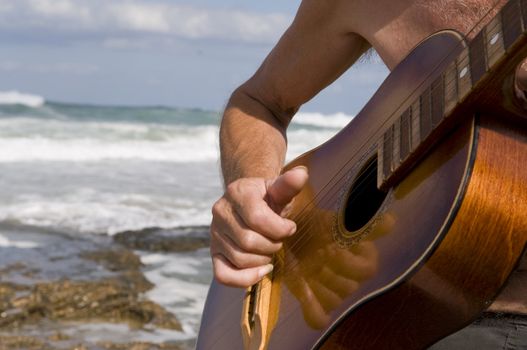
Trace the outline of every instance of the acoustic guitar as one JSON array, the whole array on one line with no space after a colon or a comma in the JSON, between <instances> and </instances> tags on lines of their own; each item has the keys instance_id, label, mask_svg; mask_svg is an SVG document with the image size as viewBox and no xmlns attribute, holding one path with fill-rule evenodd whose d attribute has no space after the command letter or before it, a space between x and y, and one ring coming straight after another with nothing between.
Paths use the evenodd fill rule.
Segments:
<instances>
[{"instance_id":1,"label":"acoustic guitar","mask_svg":"<svg viewBox=\"0 0 527 350\"><path fill-rule=\"evenodd\" d=\"M469 43L455 31L443 31L431 36L417 46L393 71L357 116L333 138L290 163L285 169L300 165L307 166L310 175L308 184L295 199L289 217L297 223L297 233L285 241L283 248L274 258L274 272L247 290L226 287L213 281L207 298L196 349L423 349L472 322L490 305L518 263L527 241L527 114L513 94L514 69L527 55L527 0L511 0Z\"/></svg>"}]
</instances>

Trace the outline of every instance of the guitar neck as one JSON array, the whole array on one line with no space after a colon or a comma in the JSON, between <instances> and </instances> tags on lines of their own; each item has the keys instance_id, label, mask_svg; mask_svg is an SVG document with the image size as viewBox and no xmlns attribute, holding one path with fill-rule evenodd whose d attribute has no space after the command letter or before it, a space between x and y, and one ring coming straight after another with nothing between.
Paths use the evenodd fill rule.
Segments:
<instances>
[{"instance_id":1,"label":"guitar neck","mask_svg":"<svg viewBox=\"0 0 527 350\"><path fill-rule=\"evenodd\" d=\"M489 84L490 80L495 79L498 74L502 80L511 73L511 67L515 67L525 56L524 44L527 27L527 0L511 0L506 3L495 17L467 44L461 40L462 51L438 77L412 102L408 108L389 125L378 141L378 188L387 189L397 183L418 159L454 124L462 113L458 113L483 86L498 88L495 84Z\"/></svg>"}]
</instances>

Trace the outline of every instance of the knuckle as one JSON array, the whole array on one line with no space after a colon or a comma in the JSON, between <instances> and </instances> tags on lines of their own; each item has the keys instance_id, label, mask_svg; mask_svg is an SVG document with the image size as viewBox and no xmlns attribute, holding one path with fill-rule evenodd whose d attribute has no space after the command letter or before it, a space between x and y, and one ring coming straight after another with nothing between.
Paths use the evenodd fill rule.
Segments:
<instances>
[{"instance_id":1,"label":"knuckle","mask_svg":"<svg viewBox=\"0 0 527 350\"><path fill-rule=\"evenodd\" d=\"M215 230L211 228L210 233L210 249L212 253L216 253L216 252L220 251L220 249L224 244L224 242L220 234Z\"/></svg>"},{"instance_id":2,"label":"knuckle","mask_svg":"<svg viewBox=\"0 0 527 350\"><path fill-rule=\"evenodd\" d=\"M272 262L272 257L268 256L259 256L258 265L262 266L268 264Z\"/></svg>"},{"instance_id":3,"label":"knuckle","mask_svg":"<svg viewBox=\"0 0 527 350\"><path fill-rule=\"evenodd\" d=\"M219 208L221 204L220 203L220 199L213 204L213 205L211 209L211 212L213 216L217 216L219 214L220 210L220 208Z\"/></svg>"},{"instance_id":4,"label":"knuckle","mask_svg":"<svg viewBox=\"0 0 527 350\"><path fill-rule=\"evenodd\" d=\"M212 212L213 217L221 217L223 213L224 209L224 198L222 197L213 204L211 212Z\"/></svg>"},{"instance_id":5,"label":"knuckle","mask_svg":"<svg viewBox=\"0 0 527 350\"><path fill-rule=\"evenodd\" d=\"M250 252L254 251L257 247L257 238L255 234L251 233L245 233L240 239L240 244L242 249L248 252Z\"/></svg>"},{"instance_id":6,"label":"knuckle","mask_svg":"<svg viewBox=\"0 0 527 350\"><path fill-rule=\"evenodd\" d=\"M233 266L237 268L241 268L243 266L241 266L243 262L243 254L242 254L231 247L223 247L223 248L222 252L225 257Z\"/></svg>"},{"instance_id":7,"label":"knuckle","mask_svg":"<svg viewBox=\"0 0 527 350\"><path fill-rule=\"evenodd\" d=\"M263 227L267 218L264 212L261 208L257 208L250 210L247 215L247 223L250 227L255 228Z\"/></svg>"},{"instance_id":8,"label":"knuckle","mask_svg":"<svg viewBox=\"0 0 527 350\"><path fill-rule=\"evenodd\" d=\"M246 256L248 255L237 253L233 253L230 260L231 262L236 268L241 269L247 268L252 266L251 263L251 259Z\"/></svg>"},{"instance_id":9,"label":"knuckle","mask_svg":"<svg viewBox=\"0 0 527 350\"><path fill-rule=\"evenodd\" d=\"M259 255L255 255L236 252L232 257L232 261L235 266L240 269L244 269L251 268L264 265L271 262L271 257Z\"/></svg>"},{"instance_id":10,"label":"knuckle","mask_svg":"<svg viewBox=\"0 0 527 350\"><path fill-rule=\"evenodd\" d=\"M232 198L236 197L239 191L240 180L235 180L237 181L232 182L226 186L225 194L231 198Z\"/></svg>"}]
</instances>

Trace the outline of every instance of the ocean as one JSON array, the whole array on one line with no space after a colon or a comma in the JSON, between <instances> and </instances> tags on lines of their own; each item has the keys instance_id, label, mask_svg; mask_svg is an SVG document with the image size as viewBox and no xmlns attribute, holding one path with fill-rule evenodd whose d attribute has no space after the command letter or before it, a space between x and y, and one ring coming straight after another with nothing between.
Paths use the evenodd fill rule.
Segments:
<instances>
[{"instance_id":1,"label":"ocean","mask_svg":"<svg viewBox=\"0 0 527 350\"><path fill-rule=\"evenodd\" d=\"M177 230L182 231L203 230L211 221L210 207L222 192L219 164L218 129L221 113L217 111L152 106L148 107L106 106L71 104L47 101L38 96L11 93L0 96L0 253L17 251L17 255L0 254L0 269L14 262L34 255L31 251L65 236L98 243L126 231L145 232L150 229ZM173 331L155 329L130 331L127 327L91 324L74 326L75 332L94 337L100 327L111 329L112 339L148 341L192 340L197 334L201 312L209 283L212 277L207 248L201 248L193 251L173 252L134 250L141 260L143 273L154 286L144 295L173 313L183 324L183 330ZM288 130L289 149L287 156L288 161L327 140L351 120L352 116L341 113L330 115L300 112ZM70 274L80 273L72 267L59 278L68 278ZM11 273L8 277L20 282L20 278ZM71 267L80 263L72 260Z\"/></svg>"}]
</instances>

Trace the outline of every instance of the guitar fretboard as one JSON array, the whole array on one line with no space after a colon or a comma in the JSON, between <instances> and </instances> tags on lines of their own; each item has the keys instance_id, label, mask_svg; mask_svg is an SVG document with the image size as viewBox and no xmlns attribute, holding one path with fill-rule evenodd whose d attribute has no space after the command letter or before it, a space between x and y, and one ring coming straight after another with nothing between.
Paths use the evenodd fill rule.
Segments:
<instances>
[{"instance_id":1,"label":"guitar fretboard","mask_svg":"<svg viewBox=\"0 0 527 350\"><path fill-rule=\"evenodd\" d=\"M409 159L420 147L428 141L431 133L445 122L455 109L483 79L501 59L507 56L508 51L526 31L527 19L527 0L511 0L505 4L498 14L474 37L452 63L425 90L385 131L378 143L378 188L385 188L392 178L402 167L406 165Z\"/></svg>"}]
</instances>

